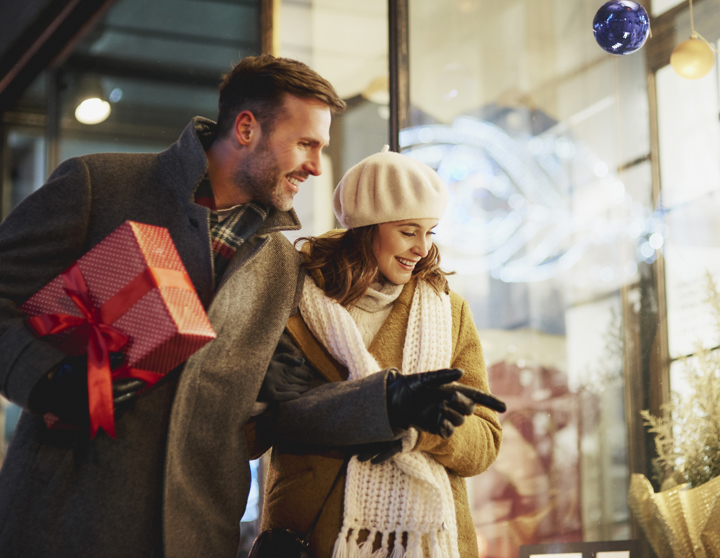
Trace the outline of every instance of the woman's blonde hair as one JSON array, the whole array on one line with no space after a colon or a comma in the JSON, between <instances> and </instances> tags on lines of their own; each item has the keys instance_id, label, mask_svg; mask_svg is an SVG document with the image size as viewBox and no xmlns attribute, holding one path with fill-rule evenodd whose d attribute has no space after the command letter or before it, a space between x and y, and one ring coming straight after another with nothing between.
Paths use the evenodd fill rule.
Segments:
<instances>
[{"instance_id":1,"label":"woman's blonde hair","mask_svg":"<svg viewBox=\"0 0 720 558\"><path fill-rule=\"evenodd\" d=\"M325 294L345 307L351 307L362 298L371 284L375 281L382 279L372 247L380 227L376 224L346 230L338 234L331 234L321 237L303 237L296 240L295 245L304 241L301 251L305 259L304 266ZM412 273L413 276L428 283L438 292L447 290L446 275L453 274L442 271L439 266L440 256L436 245L432 244L427 255L417 263Z\"/></svg>"}]
</instances>

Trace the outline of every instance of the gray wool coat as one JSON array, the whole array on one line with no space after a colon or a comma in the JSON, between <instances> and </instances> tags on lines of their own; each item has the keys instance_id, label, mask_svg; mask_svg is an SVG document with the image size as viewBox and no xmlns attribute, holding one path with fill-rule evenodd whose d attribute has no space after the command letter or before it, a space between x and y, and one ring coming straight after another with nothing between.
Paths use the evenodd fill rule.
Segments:
<instances>
[{"instance_id":1,"label":"gray wool coat","mask_svg":"<svg viewBox=\"0 0 720 558\"><path fill-rule=\"evenodd\" d=\"M258 233L241 246L232 259L218 288L214 292L207 210L191 200L207 165L201 139L214 123L196 117L170 149L158 154L96 154L66 161L57 168L46 185L23 201L0 226L0 393L26 409L30 392L37 380L65 356L32 334L17 307L127 219L167 227L218 336L152 389L142 395L117 420L117 440L100 433L91 441L87 432L47 429L39 416L23 412L0 473L0 554L4 557L147 557L164 555L171 557L235 557L239 538L238 527L251 483L244 429L268 363L299 292L299 256L279 230L300 228L295 214L272 211Z\"/></svg>"}]
</instances>

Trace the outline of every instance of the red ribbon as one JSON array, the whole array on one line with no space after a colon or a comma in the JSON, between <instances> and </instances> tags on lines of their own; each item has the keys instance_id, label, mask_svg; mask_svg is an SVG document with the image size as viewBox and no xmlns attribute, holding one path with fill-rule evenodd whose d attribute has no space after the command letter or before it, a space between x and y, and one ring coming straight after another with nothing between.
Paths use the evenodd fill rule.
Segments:
<instances>
[{"instance_id":1,"label":"red ribbon","mask_svg":"<svg viewBox=\"0 0 720 558\"><path fill-rule=\"evenodd\" d=\"M110 368L109 353L120 350L128 341L129 337L110 325L114 322L147 293L157 287L172 287L188 290L195 290L186 272L160 268L147 268L99 308L94 307L91 300L89 290L77 263L61 274L65 286L64 290L81 312L82 317L65 314L46 314L29 318L28 323L40 337L77 328L59 348L70 354L80 354L87 349L87 378L91 437L95 436L98 429L102 428L115 439L115 430L112 380L127 377L134 377L146 381L149 387L164 375L154 372L122 366L114 371Z\"/></svg>"}]
</instances>

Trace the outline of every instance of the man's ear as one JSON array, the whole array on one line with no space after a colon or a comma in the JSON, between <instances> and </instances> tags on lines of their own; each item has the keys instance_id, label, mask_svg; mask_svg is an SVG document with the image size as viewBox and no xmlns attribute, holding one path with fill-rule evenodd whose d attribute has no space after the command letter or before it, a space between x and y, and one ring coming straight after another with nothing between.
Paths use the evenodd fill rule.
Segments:
<instances>
[{"instance_id":1,"label":"man's ear","mask_svg":"<svg viewBox=\"0 0 720 558\"><path fill-rule=\"evenodd\" d=\"M239 145L244 146L250 146L257 135L258 136L260 132L260 127L259 123L255 118L251 111L247 110L243 110L236 117L234 125L234 132L235 138Z\"/></svg>"}]
</instances>

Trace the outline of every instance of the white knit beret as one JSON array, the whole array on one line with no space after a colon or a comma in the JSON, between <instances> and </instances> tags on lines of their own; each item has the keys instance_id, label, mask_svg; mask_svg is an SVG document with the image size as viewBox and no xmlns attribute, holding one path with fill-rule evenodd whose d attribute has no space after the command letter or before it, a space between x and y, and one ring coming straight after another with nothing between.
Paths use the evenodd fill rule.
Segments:
<instances>
[{"instance_id":1,"label":"white knit beret","mask_svg":"<svg viewBox=\"0 0 720 558\"><path fill-rule=\"evenodd\" d=\"M425 164L408 156L387 151L387 145L381 153L374 154L364 159L347 171L335 189L333 198L334 212L339 222L347 229L387 222L411 219L430 218L440 219L446 209L448 201L448 189L436 171Z\"/></svg>"}]
</instances>

